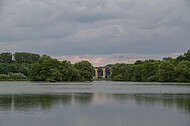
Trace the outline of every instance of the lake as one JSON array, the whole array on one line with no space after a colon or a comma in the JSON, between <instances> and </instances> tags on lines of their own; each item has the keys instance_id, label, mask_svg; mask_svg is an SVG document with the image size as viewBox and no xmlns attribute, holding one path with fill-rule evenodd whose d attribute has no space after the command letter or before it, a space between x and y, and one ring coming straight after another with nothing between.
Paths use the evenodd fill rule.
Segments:
<instances>
[{"instance_id":1,"label":"lake","mask_svg":"<svg viewBox=\"0 0 190 126\"><path fill-rule=\"evenodd\" d=\"M0 126L190 126L190 83L157 83L127 82L96 81L87 83L57 83L35 82L16 82L0 82Z\"/></svg>"}]
</instances>

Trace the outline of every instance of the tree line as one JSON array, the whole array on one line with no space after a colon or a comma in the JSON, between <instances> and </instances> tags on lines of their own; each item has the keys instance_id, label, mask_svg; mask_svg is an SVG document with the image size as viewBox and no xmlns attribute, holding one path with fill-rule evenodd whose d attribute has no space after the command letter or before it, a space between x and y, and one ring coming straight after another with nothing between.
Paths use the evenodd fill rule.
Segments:
<instances>
[{"instance_id":1,"label":"tree line","mask_svg":"<svg viewBox=\"0 0 190 126\"><path fill-rule=\"evenodd\" d=\"M31 64L38 61L40 57L40 55L38 54L23 52L16 52L13 54L9 52L5 52L7 53L1 53L0 56L0 63L26 63Z\"/></svg>"},{"instance_id":2,"label":"tree line","mask_svg":"<svg viewBox=\"0 0 190 126\"><path fill-rule=\"evenodd\" d=\"M31 68L29 72L29 78L34 81L92 81L93 79L93 66L90 62L86 61L81 61L72 65L70 61L63 60L65 61L59 61L56 59L51 58L50 56L44 55L36 62L37 63L32 64Z\"/></svg>"},{"instance_id":3,"label":"tree line","mask_svg":"<svg viewBox=\"0 0 190 126\"><path fill-rule=\"evenodd\" d=\"M87 61L83 61L73 64L72 65L70 61L59 61L56 59L54 59L49 56L45 55L40 56L39 54L36 54L24 52L17 52L14 54L9 53L11 52L7 52L5 53L1 53L0 56L0 80L26 80L26 77L28 80L37 81L92 81L93 79L93 68L92 64Z\"/></svg>"},{"instance_id":4,"label":"tree line","mask_svg":"<svg viewBox=\"0 0 190 126\"><path fill-rule=\"evenodd\" d=\"M112 73L110 77L111 80L116 81L126 81L145 82L190 82L190 50L183 54L185 55L181 55L176 58L168 57L163 58L163 60L155 60L151 59L143 61L139 60L138 60L133 64L118 63L112 66Z\"/></svg>"},{"instance_id":5,"label":"tree line","mask_svg":"<svg viewBox=\"0 0 190 126\"><path fill-rule=\"evenodd\" d=\"M39 54L28 53L24 52L17 52L14 54L8 53L0 53L0 80L21 80L44 81L93 81L93 65L87 61L83 61L73 64L69 61L63 60L65 61L60 61L56 59L51 58L50 56L44 55L40 56ZM112 73L109 79L115 81L125 81L148 82L190 82L190 49L182 55L181 55L176 58L168 57L163 58L163 60L155 60L151 59L143 61L138 60L133 64L118 63L112 66L111 73Z\"/></svg>"},{"instance_id":6,"label":"tree line","mask_svg":"<svg viewBox=\"0 0 190 126\"><path fill-rule=\"evenodd\" d=\"M15 80L15 78L15 77L9 75L13 75L13 73L19 73L14 75L16 76L16 78L20 78L17 76L20 76L21 81L22 79L23 78L27 78L31 64L32 64L38 61L40 57L40 55L38 54L23 52L17 52L13 54L9 52L5 52L0 54L0 80ZM22 74L18 74L20 73L22 73ZM27 79L23 79L25 80Z\"/></svg>"}]
</instances>

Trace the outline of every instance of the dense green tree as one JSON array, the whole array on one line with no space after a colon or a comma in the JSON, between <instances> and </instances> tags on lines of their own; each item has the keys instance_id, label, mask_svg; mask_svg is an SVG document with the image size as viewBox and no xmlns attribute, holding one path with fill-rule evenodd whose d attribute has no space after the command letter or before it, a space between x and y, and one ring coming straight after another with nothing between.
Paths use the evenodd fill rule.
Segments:
<instances>
[{"instance_id":1,"label":"dense green tree","mask_svg":"<svg viewBox=\"0 0 190 126\"><path fill-rule=\"evenodd\" d=\"M142 80L143 82L150 81L150 77L153 76L155 77L155 75L158 69L158 67L160 63L160 61L153 60L155 61L151 60L147 60L143 63L142 68Z\"/></svg>"},{"instance_id":2,"label":"dense green tree","mask_svg":"<svg viewBox=\"0 0 190 126\"><path fill-rule=\"evenodd\" d=\"M16 73L17 72L15 64L14 64L0 63L0 74L8 74L9 72L14 73Z\"/></svg>"},{"instance_id":3,"label":"dense green tree","mask_svg":"<svg viewBox=\"0 0 190 126\"><path fill-rule=\"evenodd\" d=\"M181 55L174 59L171 57L167 57L163 58L163 61L155 60L152 59L143 61L137 60L134 64L130 64L118 63L114 65L113 65L111 70L112 72L111 76L111 80L118 81L144 81L142 82L152 81L157 82L155 81L170 82L174 81L185 82L190 82L189 75L189 67L188 62L190 58L190 50L188 50L186 54L185 52L184 55Z\"/></svg>"},{"instance_id":4,"label":"dense green tree","mask_svg":"<svg viewBox=\"0 0 190 126\"><path fill-rule=\"evenodd\" d=\"M53 59L49 56L45 55L41 56L37 54L21 52L16 52L12 57L12 54L8 52L9 53L0 53L0 78L5 78L9 79L12 72L12 78L18 78L15 76L21 76L21 74L25 76L29 76L31 80L42 81L92 81L93 75L93 68L92 64L87 61L82 61L77 63L73 65L68 61L63 61L61 62L56 59ZM190 82L190 72L189 74L190 68L190 50L183 54L185 55L181 55L174 59L171 57L167 57L163 58L163 61L158 61L153 59L142 61L138 60L133 64L118 63L114 65L110 64L105 67L112 67L110 79L116 81L158 81L169 82L173 81L184 82ZM11 59L14 55L14 60Z\"/></svg>"},{"instance_id":5,"label":"dense green tree","mask_svg":"<svg viewBox=\"0 0 190 126\"><path fill-rule=\"evenodd\" d=\"M157 74L155 74L147 78L147 81L150 82L158 82L159 79L158 78Z\"/></svg>"},{"instance_id":6,"label":"dense green tree","mask_svg":"<svg viewBox=\"0 0 190 126\"><path fill-rule=\"evenodd\" d=\"M159 81L166 82L170 82L174 81L175 77L175 73L174 66L170 61L162 61L159 66L158 69L157 74Z\"/></svg>"},{"instance_id":7,"label":"dense green tree","mask_svg":"<svg viewBox=\"0 0 190 126\"><path fill-rule=\"evenodd\" d=\"M111 79L116 81L120 80L118 81L139 81L137 82L144 81L157 81L156 73L158 69L158 65L160 64L160 61L152 60L152 59L150 60L142 61L136 64L130 65L132 64L115 64L112 68L112 72Z\"/></svg>"},{"instance_id":8,"label":"dense green tree","mask_svg":"<svg viewBox=\"0 0 190 126\"><path fill-rule=\"evenodd\" d=\"M63 81L63 74L59 72L61 71L57 68L52 68L51 70L50 68L51 76L45 80L47 81L49 78L49 81Z\"/></svg>"},{"instance_id":9,"label":"dense green tree","mask_svg":"<svg viewBox=\"0 0 190 126\"><path fill-rule=\"evenodd\" d=\"M139 60L138 60L134 63L135 65L142 64L143 64L143 61Z\"/></svg>"},{"instance_id":10,"label":"dense green tree","mask_svg":"<svg viewBox=\"0 0 190 126\"><path fill-rule=\"evenodd\" d=\"M24 64L10 63L0 63L0 74L7 74L11 72L12 73L22 73L27 76L28 75L28 71L29 71L31 65L29 64Z\"/></svg>"},{"instance_id":11,"label":"dense green tree","mask_svg":"<svg viewBox=\"0 0 190 126\"><path fill-rule=\"evenodd\" d=\"M31 80L38 81L81 81L81 77L83 73L83 80L86 81L87 79L87 81L91 80L89 78L90 75L85 73L89 72L89 64L87 64L83 62L81 64L80 63L78 67L81 68L80 70L76 68L68 61L65 61L67 60L61 62L56 59L52 59L51 57L44 55L43 55L38 62L34 63L31 67L30 72L30 76L29 76Z\"/></svg>"},{"instance_id":12,"label":"dense green tree","mask_svg":"<svg viewBox=\"0 0 190 126\"><path fill-rule=\"evenodd\" d=\"M185 57L181 55L179 56L175 59L179 62L183 61L184 59L185 61Z\"/></svg>"},{"instance_id":13,"label":"dense green tree","mask_svg":"<svg viewBox=\"0 0 190 126\"><path fill-rule=\"evenodd\" d=\"M141 82L142 80L142 71L143 65L139 64L140 65L133 65L131 69L133 69L133 70L132 73L133 71L131 81Z\"/></svg>"},{"instance_id":14,"label":"dense green tree","mask_svg":"<svg viewBox=\"0 0 190 126\"><path fill-rule=\"evenodd\" d=\"M104 66L105 67L111 67L115 64L106 64L108 65Z\"/></svg>"},{"instance_id":15,"label":"dense green tree","mask_svg":"<svg viewBox=\"0 0 190 126\"><path fill-rule=\"evenodd\" d=\"M24 63L22 64L15 64L16 66L16 73L22 73L26 76L28 76L28 73L31 66L31 64L28 64Z\"/></svg>"},{"instance_id":16,"label":"dense green tree","mask_svg":"<svg viewBox=\"0 0 190 126\"><path fill-rule=\"evenodd\" d=\"M24 52L16 52L14 55L14 59L16 63L29 63L29 64L37 62L39 60L40 56L39 54L28 53Z\"/></svg>"},{"instance_id":17,"label":"dense green tree","mask_svg":"<svg viewBox=\"0 0 190 126\"><path fill-rule=\"evenodd\" d=\"M20 73L9 73L7 74L0 74L0 80L27 80L27 78L24 74Z\"/></svg>"},{"instance_id":18,"label":"dense green tree","mask_svg":"<svg viewBox=\"0 0 190 126\"><path fill-rule=\"evenodd\" d=\"M134 80L133 76L134 76L135 67L133 67L134 65L135 64L131 65L127 65L127 68L126 66L125 72L123 78L124 76L124 81L132 81L133 78Z\"/></svg>"},{"instance_id":19,"label":"dense green tree","mask_svg":"<svg viewBox=\"0 0 190 126\"><path fill-rule=\"evenodd\" d=\"M11 73L7 74L10 76L10 79L17 80L21 79L22 80L26 80L27 78L24 74L20 73Z\"/></svg>"},{"instance_id":20,"label":"dense green tree","mask_svg":"<svg viewBox=\"0 0 190 126\"><path fill-rule=\"evenodd\" d=\"M184 59L190 61L190 50L189 50L185 53L184 54Z\"/></svg>"},{"instance_id":21,"label":"dense green tree","mask_svg":"<svg viewBox=\"0 0 190 126\"><path fill-rule=\"evenodd\" d=\"M40 58L45 60L46 59L50 59L51 57L45 54L43 54Z\"/></svg>"},{"instance_id":22,"label":"dense green tree","mask_svg":"<svg viewBox=\"0 0 190 126\"><path fill-rule=\"evenodd\" d=\"M113 65L111 70L112 74L111 75L111 79L115 81L124 81L124 76L126 72L126 70L128 67L128 65L123 63L118 63L114 65ZM117 76L119 77L116 77Z\"/></svg>"},{"instance_id":23,"label":"dense green tree","mask_svg":"<svg viewBox=\"0 0 190 126\"><path fill-rule=\"evenodd\" d=\"M177 81L182 82L190 82L190 61L183 61L179 63L176 68L177 76Z\"/></svg>"},{"instance_id":24,"label":"dense green tree","mask_svg":"<svg viewBox=\"0 0 190 126\"><path fill-rule=\"evenodd\" d=\"M62 79L65 81L79 81L80 79L80 71L75 68L70 62L71 61L65 61L67 60L63 61L62 61L61 65L62 65L61 71L60 71L63 77Z\"/></svg>"},{"instance_id":25,"label":"dense green tree","mask_svg":"<svg viewBox=\"0 0 190 126\"><path fill-rule=\"evenodd\" d=\"M124 75L119 74L115 76L114 77L112 80L117 81L124 81L123 76Z\"/></svg>"},{"instance_id":26,"label":"dense green tree","mask_svg":"<svg viewBox=\"0 0 190 126\"><path fill-rule=\"evenodd\" d=\"M72 67L74 68L70 70L72 70L71 75L72 78L70 79L73 81L81 81L81 79L80 70L79 70L74 67ZM91 80L90 79L90 81L91 81Z\"/></svg>"},{"instance_id":27,"label":"dense green tree","mask_svg":"<svg viewBox=\"0 0 190 126\"><path fill-rule=\"evenodd\" d=\"M165 57L164 56L163 61L170 61L174 58L170 57Z\"/></svg>"},{"instance_id":28,"label":"dense green tree","mask_svg":"<svg viewBox=\"0 0 190 126\"><path fill-rule=\"evenodd\" d=\"M5 52L7 53L1 53L0 56L0 63L12 63L13 62L12 59L12 54L9 52Z\"/></svg>"},{"instance_id":29,"label":"dense green tree","mask_svg":"<svg viewBox=\"0 0 190 126\"><path fill-rule=\"evenodd\" d=\"M57 68L58 68L58 65L59 67L61 63L58 60L50 58L45 59L41 58L40 58L38 62L37 62L32 65L29 74L30 72L30 76L29 76L31 80L41 81L45 81L47 79L51 79L52 73L52 69Z\"/></svg>"},{"instance_id":30,"label":"dense green tree","mask_svg":"<svg viewBox=\"0 0 190 126\"><path fill-rule=\"evenodd\" d=\"M93 70L94 72L93 66L90 62L86 61L81 61L77 63L75 63L74 67L79 70L80 74L81 80L88 81L92 81L93 79Z\"/></svg>"}]
</instances>

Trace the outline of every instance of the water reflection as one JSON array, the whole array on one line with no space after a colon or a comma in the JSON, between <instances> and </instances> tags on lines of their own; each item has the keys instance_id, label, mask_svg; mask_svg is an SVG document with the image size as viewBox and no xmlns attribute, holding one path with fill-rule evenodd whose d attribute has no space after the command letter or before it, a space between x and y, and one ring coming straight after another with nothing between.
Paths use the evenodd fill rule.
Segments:
<instances>
[{"instance_id":1,"label":"water reflection","mask_svg":"<svg viewBox=\"0 0 190 126\"><path fill-rule=\"evenodd\" d=\"M178 110L186 111L185 112L189 114L190 114L190 94L182 95L183 94L177 95L162 94L152 95L135 95L117 94L91 93L82 93L80 94L45 94L25 95L0 95L0 111L28 111L38 109L44 110L48 110L55 107L60 105L64 106L79 105L89 105L90 103L97 104L106 103L111 100L112 103L120 104L129 103L133 103L140 106L143 105L155 106L155 105L167 107L171 108L176 106Z\"/></svg>"},{"instance_id":2,"label":"water reflection","mask_svg":"<svg viewBox=\"0 0 190 126\"><path fill-rule=\"evenodd\" d=\"M0 111L14 110L15 111L27 111L32 110L36 108L39 108L43 110L47 110L52 108L60 104L65 105L63 106L70 105L71 103L76 104L88 104L92 101L93 95L91 94L76 94L56 95L42 94L38 94L40 95L34 94L36 95L0 95Z\"/></svg>"},{"instance_id":3,"label":"water reflection","mask_svg":"<svg viewBox=\"0 0 190 126\"><path fill-rule=\"evenodd\" d=\"M134 100L136 104L140 106L143 105L156 106L154 105L161 106L162 106L170 108L176 107L180 110L184 111L186 113L190 114L190 94L157 94L137 95L124 95L114 94L112 95L114 99L122 102L128 100Z\"/></svg>"}]
</instances>

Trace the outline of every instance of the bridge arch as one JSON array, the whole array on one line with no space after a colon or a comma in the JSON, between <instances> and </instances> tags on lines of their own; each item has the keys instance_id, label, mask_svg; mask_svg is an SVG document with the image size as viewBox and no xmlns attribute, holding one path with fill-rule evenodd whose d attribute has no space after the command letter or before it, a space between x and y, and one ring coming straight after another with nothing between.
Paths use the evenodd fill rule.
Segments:
<instances>
[{"instance_id":1,"label":"bridge arch","mask_svg":"<svg viewBox=\"0 0 190 126\"><path fill-rule=\"evenodd\" d=\"M111 72L111 68L109 67L94 67L94 78L97 79L102 77L103 78L107 78L109 74L110 76Z\"/></svg>"}]
</instances>

